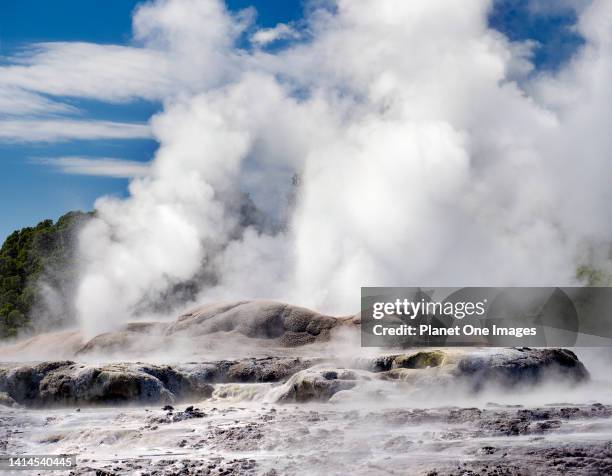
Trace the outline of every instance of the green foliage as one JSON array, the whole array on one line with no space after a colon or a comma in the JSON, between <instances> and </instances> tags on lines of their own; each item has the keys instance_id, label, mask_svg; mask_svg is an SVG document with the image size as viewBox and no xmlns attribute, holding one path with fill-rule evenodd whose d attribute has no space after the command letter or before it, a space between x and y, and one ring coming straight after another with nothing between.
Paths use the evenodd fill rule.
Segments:
<instances>
[{"instance_id":1,"label":"green foliage","mask_svg":"<svg viewBox=\"0 0 612 476\"><path fill-rule=\"evenodd\" d=\"M586 265L581 265L577 270L577 277L580 281L585 283L585 285L598 287L599 286L607 287L608 286L612 286L612 276L604 270L596 268L591 267Z\"/></svg>"},{"instance_id":2,"label":"green foliage","mask_svg":"<svg viewBox=\"0 0 612 476\"><path fill-rule=\"evenodd\" d=\"M58 219L56 223L51 220L44 220L35 227L29 227L13 232L5 241L0 250L0 338L14 337L20 330L31 330L36 326L30 313L41 299L39 281L43 276L48 286L58 289L64 289L66 284L74 280L74 271L73 260L76 247L76 230L92 213L70 212Z\"/></svg>"}]
</instances>

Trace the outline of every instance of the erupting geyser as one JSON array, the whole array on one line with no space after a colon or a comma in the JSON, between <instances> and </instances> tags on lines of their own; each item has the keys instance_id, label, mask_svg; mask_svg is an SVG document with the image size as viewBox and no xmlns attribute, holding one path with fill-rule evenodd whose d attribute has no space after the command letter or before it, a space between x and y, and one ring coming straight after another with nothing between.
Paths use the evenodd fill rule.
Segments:
<instances>
[{"instance_id":1,"label":"erupting geyser","mask_svg":"<svg viewBox=\"0 0 612 476\"><path fill-rule=\"evenodd\" d=\"M555 72L533 74L530 60L534 45L513 42L487 25L491 0L463 2L387 0L380 2L342 0L308 10L303 24L289 27L291 41L271 50L265 46L279 34L275 31L254 31L252 12L231 13L217 0L160 0L141 5L133 15L135 46L109 51L109 56L131 53L153 68L151 85L130 68L124 73L148 84L147 96L163 99L165 109L151 120L153 134L160 144L146 176L132 180L128 199L102 198L96 204L97 214L81 235L81 279L75 303L82 325L90 337L139 316L172 315L197 302L271 297L335 314L354 313L360 285L565 285L574 283L577 265L593 257L606 259L605 244L612 234L608 211L612 192L606 179L610 174L609 95L611 38L606 27L612 20L612 8L607 1L594 1L581 10L576 28L587 44ZM104 84L106 95L138 96L128 83ZM187 282L189 303L168 299Z\"/></svg>"}]
</instances>

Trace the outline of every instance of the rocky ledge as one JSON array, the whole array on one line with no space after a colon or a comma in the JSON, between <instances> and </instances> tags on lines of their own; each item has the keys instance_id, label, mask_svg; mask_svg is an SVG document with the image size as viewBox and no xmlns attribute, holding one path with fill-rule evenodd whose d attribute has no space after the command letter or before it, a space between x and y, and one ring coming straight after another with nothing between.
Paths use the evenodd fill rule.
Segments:
<instances>
[{"instance_id":1,"label":"rocky ledge","mask_svg":"<svg viewBox=\"0 0 612 476\"><path fill-rule=\"evenodd\" d=\"M169 323L152 322L148 323L131 323L117 331L101 334L88 341L76 352L77 356L105 353L141 345L144 336L151 341L158 340L171 346L177 342L200 342L207 336L223 334L224 339L232 339L235 335L258 341L267 341L281 347L295 347L329 340L331 330L341 325L353 325L356 316L336 317L321 314L306 308L278 302L257 300L210 304L198 307L178 317L176 321Z\"/></svg>"},{"instance_id":2,"label":"rocky ledge","mask_svg":"<svg viewBox=\"0 0 612 476\"><path fill-rule=\"evenodd\" d=\"M366 392L370 382L380 381L412 390L430 391L437 387L451 387L460 384L472 392L478 392L490 386L511 387L536 385L548 380L576 385L588 380L589 373L573 352L565 349L518 349L468 349L449 351L434 350L401 353L339 363L328 359L309 359L294 357L272 357L257 359L226 360L165 365L145 364L136 362L99 364L88 364L71 361L56 361L22 364L0 364L0 405L19 404L29 406L50 406L138 404L143 405L203 400L212 396L216 384L274 382L269 398L276 402L335 401L345 392Z\"/></svg>"},{"instance_id":3,"label":"rocky ledge","mask_svg":"<svg viewBox=\"0 0 612 476\"><path fill-rule=\"evenodd\" d=\"M87 359L130 360L150 358L153 354L168 356L172 355L183 361L204 351L206 355L222 355L226 358L253 357L277 355L266 350L271 347L290 350L310 344L329 342L333 332L340 329L351 329L358 335L359 316L334 317L301 307L275 301L253 300L208 304L197 307L179 316L174 321L131 322L88 339L78 330L68 330L45 333L5 345L0 346L0 361L20 361L58 359Z\"/></svg>"}]
</instances>

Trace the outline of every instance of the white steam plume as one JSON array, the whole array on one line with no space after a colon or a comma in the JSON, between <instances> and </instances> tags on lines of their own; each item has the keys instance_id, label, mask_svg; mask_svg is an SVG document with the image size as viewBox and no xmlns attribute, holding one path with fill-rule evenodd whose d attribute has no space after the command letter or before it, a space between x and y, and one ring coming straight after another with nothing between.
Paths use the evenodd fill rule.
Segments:
<instances>
[{"instance_id":1,"label":"white steam plume","mask_svg":"<svg viewBox=\"0 0 612 476\"><path fill-rule=\"evenodd\" d=\"M273 51L235 46L246 36L252 11L231 16L217 0L158 0L138 9L134 16L135 35L145 49L155 50L176 74L176 89L166 97L164 111L151 120L153 133L160 144L148 176L131 181L129 199L102 198L96 203L97 215L81 236L82 278L75 305L88 333L106 330L139 314L175 284L194 279L202 286L198 301L217 299L276 298L330 312L357 312L360 285L556 285L574 283L576 266L588 247L608 241L612 233L609 216L612 137L607 131L610 118L612 67L612 3L602 0L580 9L579 31L588 42L575 58L554 75L530 75L529 45L516 45L486 25L491 0L376 0L339 0L329 9L310 9L298 41ZM244 191L267 218L241 224L240 206ZM291 187L294 174L299 177L299 187Z\"/></svg>"}]
</instances>

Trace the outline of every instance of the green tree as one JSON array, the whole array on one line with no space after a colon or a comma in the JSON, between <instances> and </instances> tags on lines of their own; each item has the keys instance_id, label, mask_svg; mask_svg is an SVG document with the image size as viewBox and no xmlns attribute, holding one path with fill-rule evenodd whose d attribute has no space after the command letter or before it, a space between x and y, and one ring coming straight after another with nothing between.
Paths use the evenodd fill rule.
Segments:
<instances>
[{"instance_id":1,"label":"green tree","mask_svg":"<svg viewBox=\"0 0 612 476\"><path fill-rule=\"evenodd\" d=\"M75 277L74 261L78 228L93 214L75 211L62 216L55 223L51 220L44 220L34 227L27 227L16 231L7 237L0 251L0 338L15 337L20 331L34 329L37 323L32 316L32 310L38 305L42 305L40 286L41 279L67 299L67 289L74 283ZM61 319L67 318L65 314L56 318Z\"/></svg>"}]
</instances>

